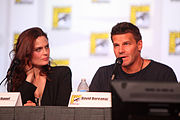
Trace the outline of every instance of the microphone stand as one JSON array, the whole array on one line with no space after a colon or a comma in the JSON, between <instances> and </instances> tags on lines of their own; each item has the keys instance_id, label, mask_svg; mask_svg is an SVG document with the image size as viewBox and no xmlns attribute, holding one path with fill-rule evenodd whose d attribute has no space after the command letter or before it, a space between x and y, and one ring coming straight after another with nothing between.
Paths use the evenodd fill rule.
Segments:
<instances>
[{"instance_id":1,"label":"microphone stand","mask_svg":"<svg viewBox=\"0 0 180 120\"><path fill-rule=\"evenodd\" d=\"M122 57L121 59L120 57L116 59L114 69L112 75L111 80L114 80L119 68L119 66L120 68L123 62Z\"/></svg>"},{"instance_id":2,"label":"microphone stand","mask_svg":"<svg viewBox=\"0 0 180 120\"><path fill-rule=\"evenodd\" d=\"M0 86L7 78L7 90L8 92L12 92L12 84L13 86L12 79L12 72L8 73L10 74L7 74L5 78L1 81Z\"/></svg>"},{"instance_id":3,"label":"microphone stand","mask_svg":"<svg viewBox=\"0 0 180 120\"><path fill-rule=\"evenodd\" d=\"M112 75L111 80L114 80L118 70L118 66L119 67L121 66L119 64L115 64L114 70Z\"/></svg>"},{"instance_id":4,"label":"microphone stand","mask_svg":"<svg viewBox=\"0 0 180 120\"><path fill-rule=\"evenodd\" d=\"M111 80L114 80L115 76L115 74L113 74L111 78Z\"/></svg>"},{"instance_id":5,"label":"microphone stand","mask_svg":"<svg viewBox=\"0 0 180 120\"><path fill-rule=\"evenodd\" d=\"M12 79L13 73L17 66L18 65L20 64L20 60L19 59L15 59L14 61L8 70L6 77L1 81L0 85L5 81L3 80L7 79L7 84L8 82L7 87L8 92L12 92L12 88L13 84Z\"/></svg>"},{"instance_id":6,"label":"microphone stand","mask_svg":"<svg viewBox=\"0 0 180 120\"><path fill-rule=\"evenodd\" d=\"M12 79L12 73L7 79L8 82L7 87L8 92L12 92L12 88L13 84Z\"/></svg>"},{"instance_id":7,"label":"microphone stand","mask_svg":"<svg viewBox=\"0 0 180 120\"><path fill-rule=\"evenodd\" d=\"M2 84L7 77L6 77L1 81L0 86Z\"/></svg>"}]
</instances>

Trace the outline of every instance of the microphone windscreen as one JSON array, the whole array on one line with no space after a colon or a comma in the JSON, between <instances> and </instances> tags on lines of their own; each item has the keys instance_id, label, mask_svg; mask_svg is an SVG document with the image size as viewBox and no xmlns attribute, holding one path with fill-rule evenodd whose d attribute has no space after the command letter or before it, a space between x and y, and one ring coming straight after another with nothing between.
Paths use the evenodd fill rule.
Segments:
<instances>
[{"instance_id":1,"label":"microphone windscreen","mask_svg":"<svg viewBox=\"0 0 180 120\"><path fill-rule=\"evenodd\" d=\"M19 65L20 64L20 60L16 58L15 60L14 58L14 64Z\"/></svg>"},{"instance_id":2,"label":"microphone windscreen","mask_svg":"<svg viewBox=\"0 0 180 120\"><path fill-rule=\"evenodd\" d=\"M122 65L123 61L121 57L120 57L116 59L116 64L118 64Z\"/></svg>"}]
</instances>

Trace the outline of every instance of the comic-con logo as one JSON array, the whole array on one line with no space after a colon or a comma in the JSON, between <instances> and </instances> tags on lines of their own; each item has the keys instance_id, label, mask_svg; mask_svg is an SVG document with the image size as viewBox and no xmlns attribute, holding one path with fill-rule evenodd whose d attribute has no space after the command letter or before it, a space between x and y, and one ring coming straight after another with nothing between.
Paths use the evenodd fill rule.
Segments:
<instances>
[{"instance_id":1,"label":"comic-con logo","mask_svg":"<svg viewBox=\"0 0 180 120\"><path fill-rule=\"evenodd\" d=\"M172 54L176 55L180 55L180 32L170 32L169 37L169 54L171 54L172 56Z\"/></svg>"},{"instance_id":2,"label":"comic-con logo","mask_svg":"<svg viewBox=\"0 0 180 120\"><path fill-rule=\"evenodd\" d=\"M69 59L68 58L66 59L53 59L51 62L51 66L67 66L71 63L69 63Z\"/></svg>"},{"instance_id":3,"label":"comic-con logo","mask_svg":"<svg viewBox=\"0 0 180 120\"><path fill-rule=\"evenodd\" d=\"M56 7L54 8L53 9L53 28L57 29L60 28L61 30L61 28L65 29L69 29L71 26L71 10L72 12L71 7Z\"/></svg>"},{"instance_id":4,"label":"comic-con logo","mask_svg":"<svg viewBox=\"0 0 180 120\"><path fill-rule=\"evenodd\" d=\"M90 43L91 43L90 46L91 44L90 49L90 54L93 55L107 55L108 53L108 40L109 36L108 33L93 33L91 34Z\"/></svg>"},{"instance_id":5,"label":"comic-con logo","mask_svg":"<svg viewBox=\"0 0 180 120\"><path fill-rule=\"evenodd\" d=\"M33 3L34 0L15 0L15 4L16 3L29 4Z\"/></svg>"},{"instance_id":6,"label":"comic-con logo","mask_svg":"<svg viewBox=\"0 0 180 120\"><path fill-rule=\"evenodd\" d=\"M20 34L18 33L14 33L14 35L13 46L15 49L17 42L17 40Z\"/></svg>"},{"instance_id":7,"label":"comic-con logo","mask_svg":"<svg viewBox=\"0 0 180 120\"><path fill-rule=\"evenodd\" d=\"M80 101L80 100L82 97L82 95L72 95L71 97L70 104L74 105L78 105Z\"/></svg>"},{"instance_id":8,"label":"comic-con logo","mask_svg":"<svg viewBox=\"0 0 180 120\"><path fill-rule=\"evenodd\" d=\"M130 19L131 23L135 24L136 25L141 28L148 28L150 25L150 6L148 5L144 6L131 6L131 17Z\"/></svg>"}]
</instances>

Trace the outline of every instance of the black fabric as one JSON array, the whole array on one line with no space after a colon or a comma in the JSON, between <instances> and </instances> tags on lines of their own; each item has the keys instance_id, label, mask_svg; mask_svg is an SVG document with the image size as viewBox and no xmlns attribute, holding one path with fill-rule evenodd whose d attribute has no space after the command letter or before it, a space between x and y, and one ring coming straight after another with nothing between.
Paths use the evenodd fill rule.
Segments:
<instances>
[{"instance_id":1,"label":"black fabric","mask_svg":"<svg viewBox=\"0 0 180 120\"><path fill-rule=\"evenodd\" d=\"M120 68L117 75L116 74L116 79L125 80L135 80L142 81L140 80L147 81L168 82L177 82L177 79L175 74L173 70L168 66L158 62L151 60L151 61L148 66L145 67L145 68L138 72L133 74L128 74L126 73ZM114 68L114 64L106 66L104 66L99 68L96 73L90 85L90 91L103 92L110 92L111 90L110 84L111 80L112 72Z\"/></svg>"},{"instance_id":2,"label":"black fabric","mask_svg":"<svg viewBox=\"0 0 180 120\"><path fill-rule=\"evenodd\" d=\"M72 75L70 68L66 66L58 66L56 67L52 67L50 72L48 75L49 80L46 81L46 85L45 86L41 102L42 107L43 106L67 106L69 101L69 99L72 89L71 77ZM34 85L26 81L25 80L21 86L20 86L19 90L21 94L23 104L24 104L29 100L31 100L33 102L35 102L34 91L35 93L36 87Z\"/></svg>"}]
</instances>

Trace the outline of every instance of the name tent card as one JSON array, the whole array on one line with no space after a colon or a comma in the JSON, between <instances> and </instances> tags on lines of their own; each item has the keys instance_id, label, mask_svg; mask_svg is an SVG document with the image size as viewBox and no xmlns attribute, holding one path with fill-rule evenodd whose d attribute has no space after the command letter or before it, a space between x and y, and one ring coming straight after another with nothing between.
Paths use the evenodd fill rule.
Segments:
<instances>
[{"instance_id":1,"label":"name tent card","mask_svg":"<svg viewBox=\"0 0 180 120\"><path fill-rule=\"evenodd\" d=\"M71 92L71 95L69 101L68 107L112 107L111 93L109 92Z\"/></svg>"},{"instance_id":2,"label":"name tent card","mask_svg":"<svg viewBox=\"0 0 180 120\"><path fill-rule=\"evenodd\" d=\"M5 93L0 93L0 106L22 106L22 103L21 96L20 92L7 92Z\"/></svg>"}]
</instances>

